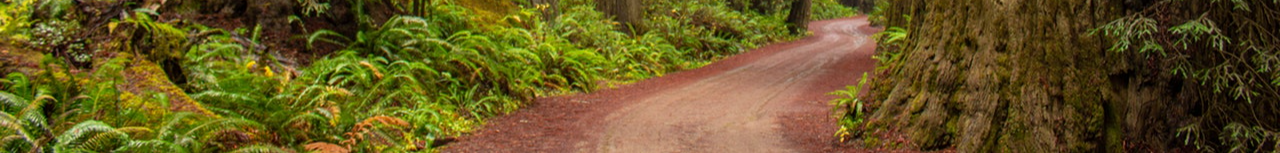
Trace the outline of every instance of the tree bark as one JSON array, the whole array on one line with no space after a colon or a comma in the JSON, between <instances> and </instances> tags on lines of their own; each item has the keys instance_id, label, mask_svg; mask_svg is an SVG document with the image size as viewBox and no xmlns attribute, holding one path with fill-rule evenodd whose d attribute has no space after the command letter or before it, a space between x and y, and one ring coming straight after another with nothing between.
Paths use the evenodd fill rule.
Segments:
<instances>
[{"instance_id":1,"label":"tree bark","mask_svg":"<svg viewBox=\"0 0 1280 153\"><path fill-rule=\"evenodd\" d=\"M751 4L751 8L757 12L757 13L766 14L771 14L775 11L769 5L771 4L769 0L752 0L750 2Z\"/></svg>"},{"instance_id":2,"label":"tree bark","mask_svg":"<svg viewBox=\"0 0 1280 153\"><path fill-rule=\"evenodd\" d=\"M615 18L616 21L628 27L633 27L641 22L644 7L640 0L596 0L597 4L596 8L602 12Z\"/></svg>"},{"instance_id":3,"label":"tree bark","mask_svg":"<svg viewBox=\"0 0 1280 153\"><path fill-rule=\"evenodd\" d=\"M794 32L799 32L803 31L806 27L809 21L810 15L811 0L794 0L791 6L789 16L788 14L787 22L793 25L790 29Z\"/></svg>"},{"instance_id":4,"label":"tree bark","mask_svg":"<svg viewBox=\"0 0 1280 153\"><path fill-rule=\"evenodd\" d=\"M849 7L858 7L861 5L862 5L863 0L839 0L838 2L843 5Z\"/></svg>"}]
</instances>

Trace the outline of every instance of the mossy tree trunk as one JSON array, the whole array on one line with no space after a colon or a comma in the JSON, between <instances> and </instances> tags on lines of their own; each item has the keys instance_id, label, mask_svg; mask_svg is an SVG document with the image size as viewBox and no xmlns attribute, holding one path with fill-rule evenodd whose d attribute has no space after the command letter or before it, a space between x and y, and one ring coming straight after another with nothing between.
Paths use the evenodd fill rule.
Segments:
<instances>
[{"instance_id":1,"label":"mossy tree trunk","mask_svg":"<svg viewBox=\"0 0 1280 153\"><path fill-rule=\"evenodd\" d=\"M790 6L789 13L786 22L792 24L791 30L794 32L798 32L803 31L806 27L810 19L810 10L812 2L811 0L793 0Z\"/></svg>"},{"instance_id":2,"label":"mossy tree trunk","mask_svg":"<svg viewBox=\"0 0 1280 153\"><path fill-rule=\"evenodd\" d=\"M871 135L879 135L886 131L896 131L911 139L907 146L928 150L954 147L962 152L1092 152L1106 149L1103 144L1114 143L1104 137L1107 115L1112 113L1105 106L1107 87L1098 85L1107 83L1108 74L1124 68L1121 55L1106 51L1105 40L1097 36L1087 36L1088 31L1120 15L1110 0L1054 1L1004 0L970 1L897 0L886 10L887 26L906 28L909 40L895 50L885 50L878 54L897 54L899 63L879 63L888 70L880 71L868 97L872 107L866 130Z\"/></svg>"},{"instance_id":3,"label":"mossy tree trunk","mask_svg":"<svg viewBox=\"0 0 1280 153\"><path fill-rule=\"evenodd\" d=\"M1270 67L1280 67L1280 57L1274 52L1280 42L1276 32L1279 1L1152 0L1100 0L1064 1L997 0L967 1L896 0L884 12L886 26L905 29L906 41L882 44L878 53L882 59L869 93L861 98L869 102L866 111L872 111L860 128L865 140L885 140L884 135L902 134L911 140L905 146L926 150L954 148L962 152L1116 152L1125 150L1166 152L1170 149L1195 148L1210 151L1246 152L1276 150L1280 135L1279 103L1280 72ZM872 145L901 146L891 141L863 141ZM1252 94L1236 94L1237 91L1257 91Z\"/></svg>"}]
</instances>

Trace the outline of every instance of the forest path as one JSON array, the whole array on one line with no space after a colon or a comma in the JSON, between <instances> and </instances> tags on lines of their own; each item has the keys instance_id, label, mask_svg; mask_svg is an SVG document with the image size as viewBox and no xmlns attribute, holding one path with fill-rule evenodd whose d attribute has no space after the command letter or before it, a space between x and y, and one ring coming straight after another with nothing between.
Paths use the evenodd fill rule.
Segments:
<instances>
[{"instance_id":1,"label":"forest path","mask_svg":"<svg viewBox=\"0 0 1280 153\"><path fill-rule=\"evenodd\" d=\"M809 26L814 35L797 41L770 45L722 60L704 67L646 80L637 83L581 95L541 98L520 111L490 120L484 128L445 147L445 152L828 152L849 149L839 147L831 135L838 127L830 115L830 107L827 102L836 97L825 94L855 84L861 73L873 70L874 41L869 38L877 29L869 27L865 16L812 22Z\"/></svg>"}]
</instances>

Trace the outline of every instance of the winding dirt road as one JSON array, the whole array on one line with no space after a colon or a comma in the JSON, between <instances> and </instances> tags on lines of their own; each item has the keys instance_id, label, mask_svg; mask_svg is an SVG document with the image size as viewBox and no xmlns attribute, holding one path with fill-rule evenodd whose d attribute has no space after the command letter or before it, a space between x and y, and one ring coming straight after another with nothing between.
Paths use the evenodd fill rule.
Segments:
<instances>
[{"instance_id":1,"label":"winding dirt road","mask_svg":"<svg viewBox=\"0 0 1280 153\"><path fill-rule=\"evenodd\" d=\"M865 17L812 22L809 26L814 36L792 42L775 44L725 59L702 68L676 73L631 84L581 95L541 98L526 108L509 115L492 119L483 129L445 147L445 152L738 152L832 152L855 151L835 144L836 140L830 135L838 128L830 114L827 101L834 98L826 93L854 84L861 73L873 69L874 61L871 57L875 44L868 36L879 30L869 27Z\"/></svg>"}]
</instances>

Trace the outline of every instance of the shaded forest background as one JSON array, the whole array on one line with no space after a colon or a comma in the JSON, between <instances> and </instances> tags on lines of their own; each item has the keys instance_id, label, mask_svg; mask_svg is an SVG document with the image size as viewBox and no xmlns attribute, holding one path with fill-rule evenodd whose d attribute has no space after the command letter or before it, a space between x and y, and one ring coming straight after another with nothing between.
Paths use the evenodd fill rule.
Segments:
<instances>
[{"instance_id":1,"label":"shaded forest background","mask_svg":"<svg viewBox=\"0 0 1280 153\"><path fill-rule=\"evenodd\" d=\"M853 145L930 150L954 149L963 152L1154 152L1193 151L1224 152L1276 151L1280 146L1280 80L1280 30L1280 2L1263 0L1245 1L1198 0L966 1L888 0L880 4L872 20L887 27L878 37L880 45L876 58L880 63L864 84L839 92L849 98L836 100L844 128L837 134Z\"/></svg>"}]
</instances>

